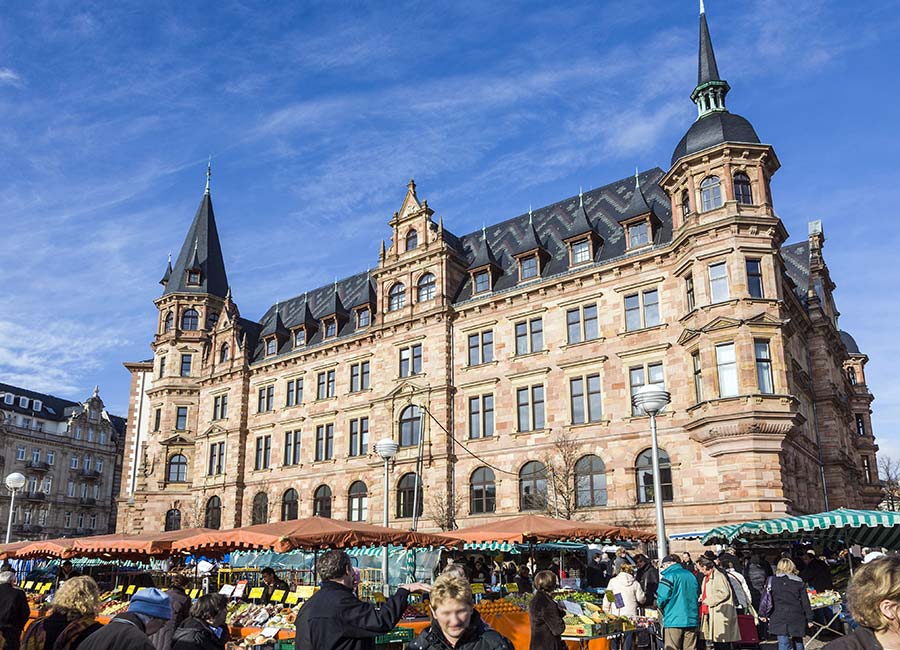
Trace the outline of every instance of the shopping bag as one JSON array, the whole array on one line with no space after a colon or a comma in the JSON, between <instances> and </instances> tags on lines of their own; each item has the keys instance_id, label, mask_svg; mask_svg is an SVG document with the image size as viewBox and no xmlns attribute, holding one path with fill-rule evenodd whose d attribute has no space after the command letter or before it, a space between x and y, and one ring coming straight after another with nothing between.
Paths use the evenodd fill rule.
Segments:
<instances>
[{"instance_id":1,"label":"shopping bag","mask_svg":"<svg viewBox=\"0 0 900 650\"><path fill-rule=\"evenodd\" d=\"M759 616L763 618L767 618L771 615L773 608L773 603L771 591L771 584L772 578L768 577L766 584L765 591L761 597L760 604L758 611Z\"/></svg>"}]
</instances>

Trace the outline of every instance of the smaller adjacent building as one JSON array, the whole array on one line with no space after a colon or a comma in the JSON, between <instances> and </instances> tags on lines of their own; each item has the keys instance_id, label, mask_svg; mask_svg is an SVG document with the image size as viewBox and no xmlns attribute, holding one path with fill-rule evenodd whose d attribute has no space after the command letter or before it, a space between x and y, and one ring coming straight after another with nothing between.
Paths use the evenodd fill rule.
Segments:
<instances>
[{"instance_id":1,"label":"smaller adjacent building","mask_svg":"<svg viewBox=\"0 0 900 650\"><path fill-rule=\"evenodd\" d=\"M25 487L16 495L10 541L105 534L116 531L116 502L121 481L122 451L126 420L107 411L96 387L90 397L83 402L76 402L6 384L0 384L0 480L14 472L21 472L26 478ZM11 495L5 487L0 487L0 522L8 522Z\"/></svg>"}]
</instances>

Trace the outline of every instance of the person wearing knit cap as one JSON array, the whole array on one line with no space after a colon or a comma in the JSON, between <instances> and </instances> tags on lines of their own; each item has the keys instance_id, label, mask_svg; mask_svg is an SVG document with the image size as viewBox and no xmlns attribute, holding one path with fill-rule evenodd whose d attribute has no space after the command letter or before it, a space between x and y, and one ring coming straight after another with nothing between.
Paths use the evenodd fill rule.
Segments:
<instances>
[{"instance_id":1,"label":"person wearing knit cap","mask_svg":"<svg viewBox=\"0 0 900 650\"><path fill-rule=\"evenodd\" d=\"M91 635L79 646L79 650L119 650L124 647L133 650L156 650L149 637L159 631L172 614L170 600L166 594L155 588L146 588L135 593L130 602L127 612L115 617L104 627Z\"/></svg>"}]
</instances>

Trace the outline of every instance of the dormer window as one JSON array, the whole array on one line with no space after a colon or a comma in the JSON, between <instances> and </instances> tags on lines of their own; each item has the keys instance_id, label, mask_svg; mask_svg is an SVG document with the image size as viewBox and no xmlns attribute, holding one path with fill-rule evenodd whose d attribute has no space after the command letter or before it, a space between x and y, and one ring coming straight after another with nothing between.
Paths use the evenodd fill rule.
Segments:
<instances>
[{"instance_id":1,"label":"dormer window","mask_svg":"<svg viewBox=\"0 0 900 650\"><path fill-rule=\"evenodd\" d=\"M649 220L646 219L627 225L628 237L628 245L629 249L638 248L650 244L650 227Z\"/></svg>"},{"instance_id":2,"label":"dormer window","mask_svg":"<svg viewBox=\"0 0 900 650\"><path fill-rule=\"evenodd\" d=\"M700 186L701 190L701 205L704 212L712 210L722 206L722 196L720 179L716 176L709 176L702 181Z\"/></svg>"},{"instance_id":3,"label":"dormer window","mask_svg":"<svg viewBox=\"0 0 900 650\"><path fill-rule=\"evenodd\" d=\"M400 282L396 283L390 288L389 292L388 311L395 311L405 307L405 301L406 297L405 293L406 289L404 284Z\"/></svg>"},{"instance_id":4,"label":"dormer window","mask_svg":"<svg viewBox=\"0 0 900 650\"><path fill-rule=\"evenodd\" d=\"M476 294L487 292L491 289L491 280L489 270L482 270L476 272L473 274L474 292Z\"/></svg>"},{"instance_id":5,"label":"dormer window","mask_svg":"<svg viewBox=\"0 0 900 650\"><path fill-rule=\"evenodd\" d=\"M199 286L201 276L199 270L187 270L187 284L190 286Z\"/></svg>"},{"instance_id":6,"label":"dormer window","mask_svg":"<svg viewBox=\"0 0 900 650\"><path fill-rule=\"evenodd\" d=\"M519 266L520 282L538 277L539 272L537 255L533 254L522 258L519 261Z\"/></svg>"},{"instance_id":7,"label":"dormer window","mask_svg":"<svg viewBox=\"0 0 900 650\"><path fill-rule=\"evenodd\" d=\"M294 336L294 346L298 347L306 345L307 338L305 328L301 328L296 330Z\"/></svg>"},{"instance_id":8,"label":"dormer window","mask_svg":"<svg viewBox=\"0 0 900 650\"><path fill-rule=\"evenodd\" d=\"M405 239L406 245L405 251L409 252L417 248L418 244L418 239L417 230L411 229L407 234Z\"/></svg>"},{"instance_id":9,"label":"dormer window","mask_svg":"<svg viewBox=\"0 0 900 650\"><path fill-rule=\"evenodd\" d=\"M371 312L369 307L363 307L358 309L356 313L356 328L364 328L369 326L371 322Z\"/></svg>"},{"instance_id":10,"label":"dormer window","mask_svg":"<svg viewBox=\"0 0 900 650\"><path fill-rule=\"evenodd\" d=\"M586 263L591 260L591 246L588 237L571 243L570 248L571 261L572 265L576 265Z\"/></svg>"},{"instance_id":11,"label":"dormer window","mask_svg":"<svg viewBox=\"0 0 900 650\"><path fill-rule=\"evenodd\" d=\"M689 190L684 189L681 194L681 212L683 217L686 217L690 212Z\"/></svg>"},{"instance_id":12,"label":"dormer window","mask_svg":"<svg viewBox=\"0 0 900 650\"><path fill-rule=\"evenodd\" d=\"M266 356L271 356L277 354L277 339L273 337L266 341Z\"/></svg>"},{"instance_id":13,"label":"dormer window","mask_svg":"<svg viewBox=\"0 0 900 650\"><path fill-rule=\"evenodd\" d=\"M19 397L19 407L23 409L26 409L28 405L28 398L26 397Z\"/></svg>"},{"instance_id":14,"label":"dormer window","mask_svg":"<svg viewBox=\"0 0 900 650\"><path fill-rule=\"evenodd\" d=\"M32 409L36 412L40 412L42 409L42 401L38 400L34 400L32 404Z\"/></svg>"},{"instance_id":15,"label":"dormer window","mask_svg":"<svg viewBox=\"0 0 900 650\"><path fill-rule=\"evenodd\" d=\"M324 330L324 338L334 338L337 334L337 319L333 317L323 320Z\"/></svg>"},{"instance_id":16,"label":"dormer window","mask_svg":"<svg viewBox=\"0 0 900 650\"><path fill-rule=\"evenodd\" d=\"M750 179L744 172L739 172L734 175L733 182L733 187L735 199L738 204L752 205L752 195Z\"/></svg>"},{"instance_id":17,"label":"dormer window","mask_svg":"<svg viewBox=\"0 0 900 650\"><path fill-rule=\"evenodd\" d=\"M10 393L6 393L4 396L4 403L8 405L12 405L14 402L14 395Z\"/></svg>"}]
</instances>

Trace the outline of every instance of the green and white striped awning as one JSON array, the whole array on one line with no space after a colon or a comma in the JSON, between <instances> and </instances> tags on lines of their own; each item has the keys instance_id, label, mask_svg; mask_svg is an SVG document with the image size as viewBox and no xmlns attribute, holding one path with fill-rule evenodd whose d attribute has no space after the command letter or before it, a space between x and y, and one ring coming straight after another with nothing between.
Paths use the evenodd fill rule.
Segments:
<instances>
[{"instance_id":1,"label":"green and white striped awning","mask_svg":"<svg viewBox=\"0 0 900 650\"><path fill-rule=\"evenodd\" d=\"M795 539L806 539L822 542L837 542L843 545L858 544L864 546L900 549L900 512L844 509L838 509L829 512L764 520L757 520L738 525L724 526L711 530L702 540L705 545L722 541L729 542L739 538L749 541L765 541Z\"/></svg>"},{"instance_id":2,"label":"green and white striped awning","mask_svg":"<svg viewBox=\"0 0 900 650\"><path fill-rule=\"evenodd\" d=\"M487 551L511 552L515 553L518 552L515 544L511 544L507 542L501 542L494 541L490 542L464 543L464 550Z\"/></svg>"}]
</instances>

